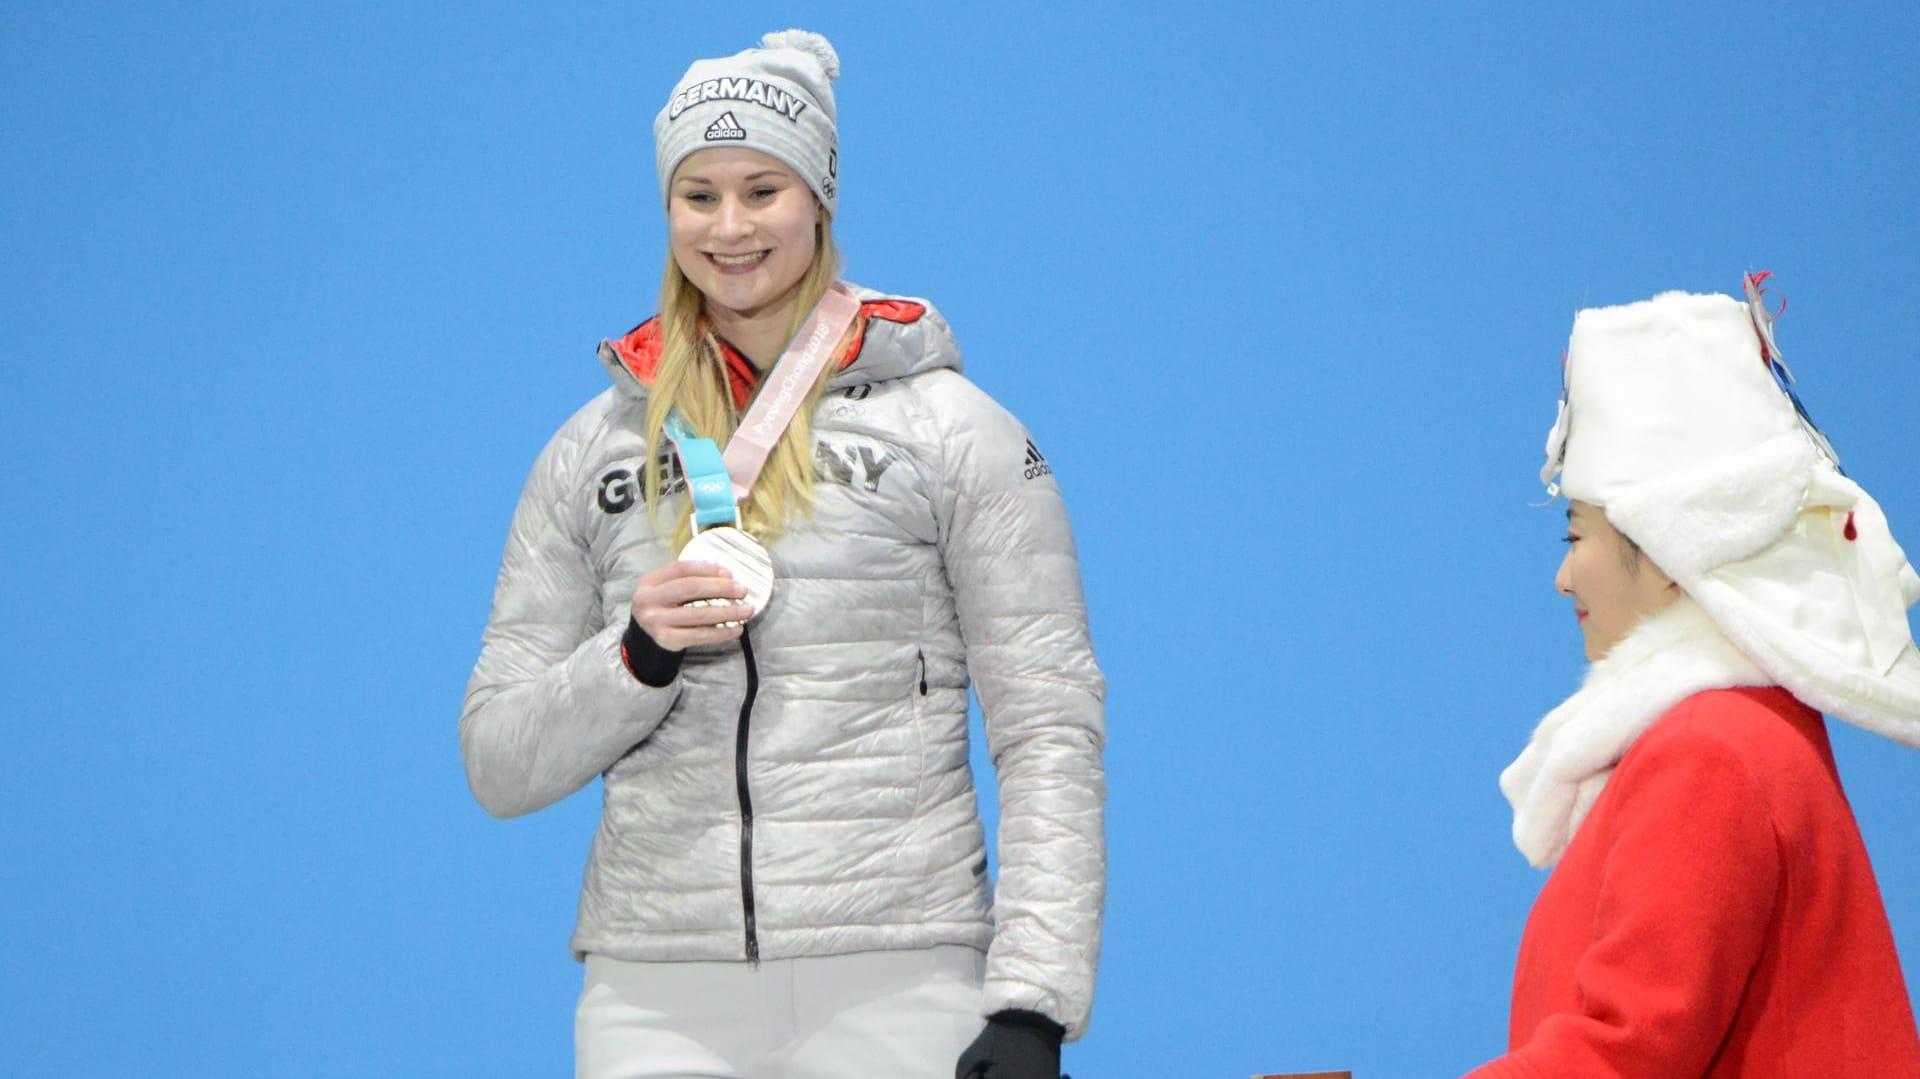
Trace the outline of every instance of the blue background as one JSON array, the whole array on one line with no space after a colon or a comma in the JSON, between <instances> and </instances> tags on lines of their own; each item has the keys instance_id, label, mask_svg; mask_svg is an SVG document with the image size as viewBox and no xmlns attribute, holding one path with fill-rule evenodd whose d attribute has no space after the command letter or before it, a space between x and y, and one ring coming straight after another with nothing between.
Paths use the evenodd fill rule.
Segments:
<instances>
[{"instance_id":1,"label":"blue background","mask_svg":"<svg viewBox=\"0 0 1920 1079\"><path fill-rule=\"evenodd\" d=\"M1591 4L977 5L964 14L886 5L21 4L0 10L0 545L0 676L9 690L0 773L0 1073L24 1076L531 1076L568 1074L577 968L565 951L598 789L510 824L491 820L467 793L454 727L518 487L551 430L605 383L592 347L651 313L665 248L649 122L685 65L793 24L826 32L842 53L839 235L854 281L934 297L958 331L972 377L1027 421L1070 497L1110 696L1111 892L1095 1025L1066 1061L1082 1077L1352 1068L1363 1079L1457 1074L1501 1050L1513 950L1540 877L1513 850L1495 776L1584 669L1573 617L1551 586L1562 523L1535 479L1573 311L1674 289L1735 291L1742 271L1771 267L1791 305L1777 332L1810 406L1909 544L1920 543L1914 431L1920 394L1920 5ZM1836 747L1913 983L1920 983L1920 754L1836 724Z\"/></svg>"}]
</instances>

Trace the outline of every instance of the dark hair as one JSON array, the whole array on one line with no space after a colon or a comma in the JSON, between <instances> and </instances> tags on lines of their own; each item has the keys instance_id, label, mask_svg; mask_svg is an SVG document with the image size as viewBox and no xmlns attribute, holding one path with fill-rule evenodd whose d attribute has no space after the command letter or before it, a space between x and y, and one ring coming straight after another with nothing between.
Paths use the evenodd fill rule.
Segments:
<instances>
[{"instance_id":1,"label":"dark hair","mask_svg":"<svg viewBox=\"0 0 1920 1079\"><path fill-rule=\"evenodd\" d=\"M1630 537L1616 529L1622 543L1620 557L1623 565L1629 574L1637 574L1642 560L1642 551L1638 544Z\"/></svg>"}]
</instances>

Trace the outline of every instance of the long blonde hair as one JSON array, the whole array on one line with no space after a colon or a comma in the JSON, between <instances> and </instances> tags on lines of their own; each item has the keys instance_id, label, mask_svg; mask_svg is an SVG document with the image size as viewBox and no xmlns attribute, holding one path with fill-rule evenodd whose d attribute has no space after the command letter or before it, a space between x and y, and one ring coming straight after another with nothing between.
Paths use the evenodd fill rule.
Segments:
<instances>
[{"instance_id":1,"label":"long blonde hair","mask_svg":"<svg viewBox=\"0 0 1920 1079\"><path fill-rule=\"evenodd\" d=\"M669 250L663 278L659 316L662 347L649 395L644 425L649 460L659 459L668 411L677 409L695 433L724 445L740 421L718 342L702 317L705 297L683 273ZM774 446L741 511L740 527L767 545L782 532L795 513L810 517L813 507L814 443L810 419L848 343L843 338L806 401ZM826 290L839 278L840 258L832 237L830 217L823 208L816 229L816 248L812 262L798 284L797 301L786 336L790 341ZM662 470L646 468L644 490L649 514L657 524ZM690 515L681 515L673 531L673 550L683 548L691 535Z\"/></svg>"}]
</instances>

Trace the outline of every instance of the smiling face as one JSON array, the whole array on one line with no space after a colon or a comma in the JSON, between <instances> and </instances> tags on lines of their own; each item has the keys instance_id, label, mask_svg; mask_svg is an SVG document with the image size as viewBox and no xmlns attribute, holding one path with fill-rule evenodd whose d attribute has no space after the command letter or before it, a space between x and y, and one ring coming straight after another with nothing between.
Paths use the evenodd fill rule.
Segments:
<instances>
[{"instance_id":1,"label":"smiling face","mask_svg":"<svg viewBox=\"0 0 1920 1079\"><path fill-rule=\"evenodd\" d=\"M815 257L820 209L811 189L785 164L759 151L735 147L700 150L686 158L676 170L669 187L668 219L670 248L681 272L705 297L708 313L722 334L742 325L777 322L783 326L791 316L799 284Z\"/></svg>"},{"instance_id":2,"label":"smiling face","mask_svg":"<svg viewBox=\"0 0 1920 1079\"><path fill-rule=\"evenodd\" d=\"M1677 586L1610 524L1601 508L1574 500L1568 511L1567 553L1556 574L1555 589L1571 598L1585 639L1585 653L1588 661L1598 661L1645 618L1672 604L1681 594Z\"/></svg>"}]
</instances>

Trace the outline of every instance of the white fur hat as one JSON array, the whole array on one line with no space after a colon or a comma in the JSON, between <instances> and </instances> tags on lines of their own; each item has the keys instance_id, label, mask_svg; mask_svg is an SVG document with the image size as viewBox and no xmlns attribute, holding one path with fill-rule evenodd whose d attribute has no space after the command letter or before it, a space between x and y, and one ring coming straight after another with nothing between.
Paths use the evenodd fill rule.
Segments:
<instances>
[{"instance_id":1,"label":"white fur hat","mask_svg":"<svg viewBox=\"0 0 1920 1079\"><path fill-rule=\"evenodd\" d=\"M795 170L831 214L837 201L837 155L836 110L831 84L840 72L838 54L824 36L799 29L764 34L758 47L727 57L694 61L654 120L657 171L664 199L674 171L686 157L703 148L737 146L764 152Z\"/></svg>"},{"instance_id":2,"label":"white fur hat","mask_svg":"<svg viewBox=\"0 0 1920 1079\"><path fill-rule=\"evenodd\" d=\"M1578 312L1566 354L1564 392L1541 476L1550 491L1594 505L1707 611L1726 636L1762 670L1814 708L1909 744L1920 745L1920 659L1905 610L1920 598L1920 582L1871 496L1841 472L1832 450L1791 393L1756 278L1748 277L1746 303L1727 295L1662 294L1648 301Z\"/></svg>"}]
</instances>

